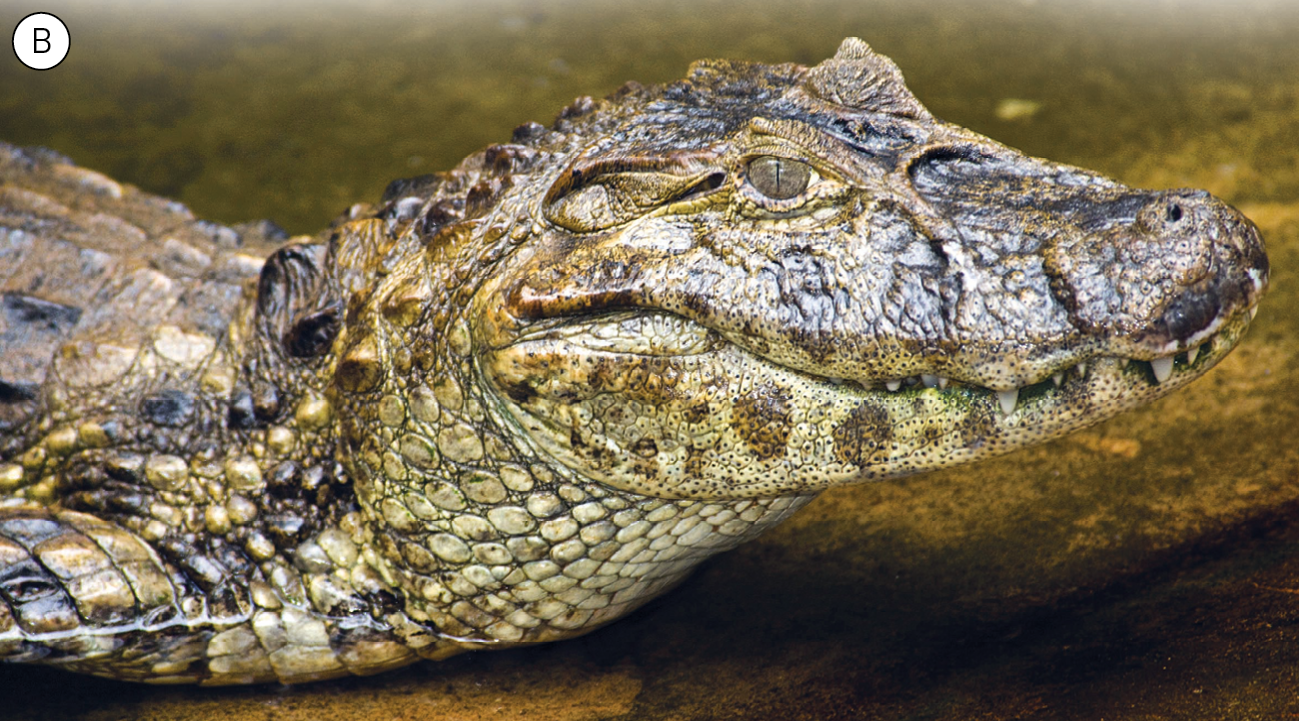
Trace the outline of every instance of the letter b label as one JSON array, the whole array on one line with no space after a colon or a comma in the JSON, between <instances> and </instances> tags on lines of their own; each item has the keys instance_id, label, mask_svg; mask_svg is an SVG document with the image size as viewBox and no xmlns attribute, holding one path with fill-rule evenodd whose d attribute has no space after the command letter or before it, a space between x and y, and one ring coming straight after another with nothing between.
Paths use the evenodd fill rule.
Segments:
<instances>
[{"instance_id":1,"label":"letter b label","mask_svg":"<svg viewBox=\"0 0 1299 721\"><path fill-rule=\"evenodd\" d=\"M15 54L24 65L35 70L44 70L52 68L59 64L68 54L70 43L68 28L60 19L50 13L34 13L24 18L15 29L13 37L13 47Z\"/></svg>"}]
</instances>

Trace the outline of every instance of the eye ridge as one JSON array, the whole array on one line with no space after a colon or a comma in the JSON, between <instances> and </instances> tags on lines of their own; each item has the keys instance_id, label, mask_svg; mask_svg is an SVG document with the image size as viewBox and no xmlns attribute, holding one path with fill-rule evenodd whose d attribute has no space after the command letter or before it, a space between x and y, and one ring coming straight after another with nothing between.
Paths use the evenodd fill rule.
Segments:
<instances>
[{"instance_id":1,"label":"eye ridge","mask_svg":"<svg viewBox=\"0 0 1299 721\"><path fill-rule=\"evenodd\" d=\"M806 191L811 181L812 168L806 163L788 158L768 155L755 158L748 163L746 175L751 186L761 194L773 200L786 200L794 198Z\"/></svg>"}]
</instances>

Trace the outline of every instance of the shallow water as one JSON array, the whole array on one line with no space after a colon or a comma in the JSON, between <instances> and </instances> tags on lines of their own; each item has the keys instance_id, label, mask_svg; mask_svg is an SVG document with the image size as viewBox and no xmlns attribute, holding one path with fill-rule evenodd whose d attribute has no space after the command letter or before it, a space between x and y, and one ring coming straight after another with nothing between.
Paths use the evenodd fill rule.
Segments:
<instances>
[{"instance_id":1,"label":"shallow water","mask_svg":"<svg viewBox=\"0 0 1299 721\"><path fill-rule=\"evenodd\" d=\"M693 58L722 57L813 63L830 56L845 35L859 35L899 63L913 91L935 114L1037 155L1094 168L1137 186L1206 188L1243 208L1263 229L1273 264L1273 289L1245 343L1207 377L1169 399L1042 448L955 472L831 492L771 534L710 563L679 590L622 622L572 643L424 664L380 677L302 687L216 690L135 687L28 668L0 668L1 718L497 718L573 719L796 718L1279 718L1299 713L1299 532L1289 524L1299 506L1299 316L1294 274L1299 256L1299 3L1133 2L636 2L444 2L414 8L395 2L314 4L299 0L272 16L249 5L218 10L176 3L64 3L52 9L72 28L72 53L61 67L41 74L0 63L0 139L51 146L89 167L186 202L200 215L228 222L268 216L294 232L313 232L354 201L375 200L390 179L446 168L527 120L547 121L575 95L604 95L631 78L647 83L679 78ZM0 19L11 28L28 10L6 1Z\"/></svg>"}]
</instances>

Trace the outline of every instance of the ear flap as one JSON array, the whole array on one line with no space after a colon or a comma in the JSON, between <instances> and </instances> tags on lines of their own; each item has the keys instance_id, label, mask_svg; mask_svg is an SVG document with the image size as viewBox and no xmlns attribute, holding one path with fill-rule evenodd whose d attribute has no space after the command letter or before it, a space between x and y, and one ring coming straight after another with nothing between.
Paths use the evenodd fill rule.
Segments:
<instances>
[{"instance_id":1,"label":"ear flap","mask_svg":"<svg viewBox=\"0 0 1299 721\"><path fill-rule=\"evenodd\" d=\"M835 56L809 69L806 82L809 92L826 101L857 110L891 114L924 120L932 117L906 86L900 70L892 60L876 53L863 41L857 38L847 38L842 43Z\"/></svg>"}]
</instances>

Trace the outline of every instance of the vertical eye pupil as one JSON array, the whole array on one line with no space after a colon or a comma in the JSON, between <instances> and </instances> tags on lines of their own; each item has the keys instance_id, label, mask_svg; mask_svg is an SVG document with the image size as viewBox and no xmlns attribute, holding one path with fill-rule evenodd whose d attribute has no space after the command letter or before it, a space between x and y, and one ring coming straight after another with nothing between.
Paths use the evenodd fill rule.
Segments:
<instances>
[{"instance_id":1,"label":"vertical eye pupil","mask_svg":"<svg viewBox=\"0 0 1299 721\"><path fill-rule=\"evenodd\" d=\"M810 181L811 169L807 164L786 158L771 156L761 156L749 162L747 175L749 182L758 192L772 199L781 200L789 199L797 196L806 190Z\"/></svg>"}]
</instances>

